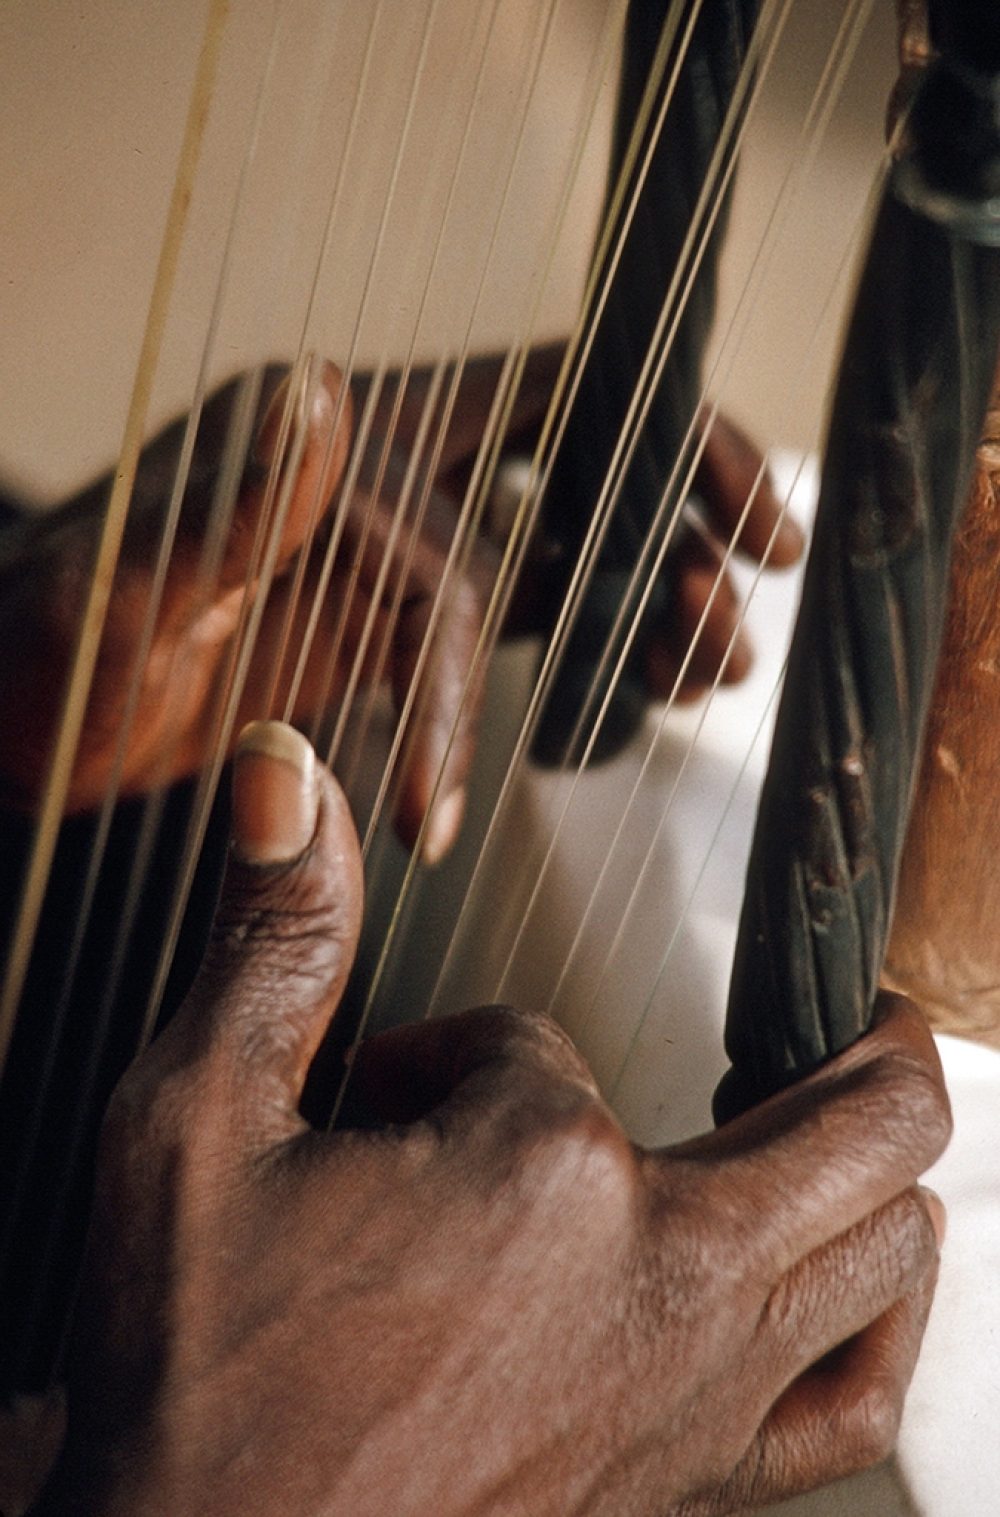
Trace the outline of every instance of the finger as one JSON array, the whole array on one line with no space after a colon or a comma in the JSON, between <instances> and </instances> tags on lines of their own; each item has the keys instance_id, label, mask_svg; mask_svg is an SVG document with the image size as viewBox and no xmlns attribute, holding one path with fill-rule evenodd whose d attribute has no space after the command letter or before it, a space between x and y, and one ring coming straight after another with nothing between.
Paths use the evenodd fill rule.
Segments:
<instances>
[{"instance_id":1,"label":"finger","mask_svg":"<svg viewBox=\"0 0 1000 1517\"><path fill-rule=\"evenodd\" d=\"M402 609L395 631L392 661L392 686L397 707L401 709L416 679L414 702L415 719L404 767L396 817L397 828L405 844L413 847L427 818L420 849L425 863L436 864L448 853L456 840L464 817L467 779L474 755L484 689L484 666L478 655L482 626L480 601L470 585L460 580L444 591L445 599L438 612L431 596L421 596Z\"/></svg>"},{"instance_id":2,"label":"finger","mask_svg":"<svg viewBox=\"0 0 1000 1517\"><path fill-rule=\"evenodd\" d=\"M307 1071L342 993L354 957L361 920L363 885L358 843L345 798L331 776L317 764L307 740L284 723L254 723L241 737L234 763L232 852L206 957L182 1011L165 1036L184 1059L194 1055L225 1088L227 1112L240 1111L245 1126L270 1139L277 1129L299 1128L297 1109Z\"/></svg>"},{"instance_id":3,"label":"finger","mask_svg":"<svg viewBox=\"0 0 1000 1517\"><path fill-rule=\"evenodd\" d=\"M766 559L772 567L785 567L797 561L804 547L803 533L793 519L783 513L784 507L774 488L762 454L738 427L721 414L705 412L702 419L703 428L707 429L704 448L695 477L695 488L702 498L712 524L727 542L736 531L749 499L751 503L739 535L738 548L758 560Z\"/></svg>"},{"instance_id":4,"label":"finger","mask_svg":"<svg viewBox=\"0 0 1000 1517\"><path fill-rule=\"evenodd\" d=\"M462 1111L506 1099L523 1100L529 1088L539 1111L585 1098L588 1102L600 1098L590 1070L564 1033L547 1017L520 1012L505 1006L491 1006L394 1029L364 1041L354 1056L351 1076L368 1112L376 1121L412 1123L447 1107L449 1121L454 1123Z\"/></svg>"},{"instance_id":5,"label":"finger","mask_svg":"<svg viewBox=\"0 0 1000 1517\"><path fill-rule=\"evenodd\" d=\"M937 1050L924 1020L913 1005L900 996L881 995L874 1029L817 1072L709 1135L669 1151L670 1159L692 1160L691 1183L699 1187L708 1214L730 1215L741 1258L773 1283L802 1257L852 1226L912 1185L943 1151L950 1135L950 1111Z\"/></svg>"},{"instance_id":6,"label":"finger","mask_svg":"<svg viewBox=\"0 0 1000 1517\"><path fill-rule=\"evenodd\" d=\"M261 565L265 533L276 529L280 535L274 547L276 573L284 567L326 509L345 464L351 429L351 398L338 371L330 363L307 362L297 376L274 367L267 370L249 423L250 451L226 530L216 581L220 593L243 584ZM255 397L250 377L227 384L206 403L201 416L164 601L167 614L188 619L214 514L226 505L218 490L230 449L239 448L242 409ZM146 451L137 488L141 493L133 511L129 552L142 560L143 543L150 526L162 516L173 480L165 479L166 434ZM287 490L287 470L295 468L294 486ZM177 436L170 454L174 465L180 440Z\"/></svg>"},{"instance_id":7,"label":"finger","mask_svg":"<svg viewBox=\"0 0 1000 1517\"><path fill-rule=\"evenodd\" d=\"M291 373L282 380L268 400L256 432L251 463L241 487L222 569L222 583L243 582L262 517L275 517L283 509L275 564L278 573L302 543L330 501L346 462L352 421L351 396L338 370L330 363L306 363L296 383ZM285 506L281 486L286 469L295 468L294 484Z\"/></svg>"},{"instance_id":8,"label":"finger","mask_svg":"<svg viewBox=\"0 0 1000 1517\"><path fill-rule=\"evenodd\" d=\"M781 1397L763 1424L751 1449L726 1484L681 1508L684 1517L708 1517L752 1509L805 1492L873 1466L887 1458L895 1446L906 1392L913 1375L933 1297L935 1278L933 1272L864 1331L802 1377Z\"/></svg>"},{"instance_id":9,"label":"finger","mask_svg":"<svg viewBox=\"0 0 1000 1517\"><path fill-rule=\"evenodd\" d=\"M731 580L723 568L721 550L709 538L689 533L679 547L671 569L676 586L667 617L657 626L651 639L647 657L647 674L652 693L665 700L675 694L681 700L693 700L712 685L720 671L723 684L737 683L746 677L752 664L752 648L746 632L740 627L741 603ZM683 667L684 673L679 686L677 682Z\"/></svg>"},{"instance_id":10,"label":"finger","mask_svg":"<svg viewBox=\"0 0 1000 1517\"><path fill-rule=\"evenodd\" d=\"M915 1290L929 1274L936 1274L945 1224L944 1206L934 1194L914 1187L795 1265L772 1292L760 1319L756 1343L763 1376L790 1383L810 1366L884 1315L901 1297Z\"/></svg>"},{"instance_id":11,"label":"finger","mask_svg":"<svg viewBox=\"0 0 1000 1517\"><path fill-rule=\"evenodd\" d=\"M464 813L466 783L474 754L485 681L485 662L480 652L483 617L494 566L477 544L465 569L455 567L463 555L449 557L456 525L455 511L441 493L431 489L424 503L418 530L395 519L400 461L393 458L384 473L379 501L368 508L359 577L367 593L397 606L390 632L390 678L397 711L410 713L395 824L404 842L412 848L420 835L424 862L436 864L454 845Z\"/></svg>"},{"instance_id":12,"label":"finger","mask_svg":"<svg viewBox=\"0 0 1000 1517\"><path fill-rule=\"evenodd\" d=\"M557 342L529 350L514 395L499 396L499 387L509 368L507 354L486 355L465 360L455 388L455 367L449 364L440 383L439 397L428 428L426 412L431 381L438 371L420 368L410 371L401 405L398 396L399 375L389 375L381 386L373 421L373 432L382 434L392 413L397 410L393 442L404 452L409 452L422 432L435 438L438 480L447 475L455 490L463 491L470 465L483 444L484 436L502 398L505 417L505 448L507 452L525 438L532 439L549 402L561 368L566 345ZM369 376L359 376L352 385L360 411L368 395ZM438 437L446 409L450 412L445 435Z\"/></svg>"}]
</instances>

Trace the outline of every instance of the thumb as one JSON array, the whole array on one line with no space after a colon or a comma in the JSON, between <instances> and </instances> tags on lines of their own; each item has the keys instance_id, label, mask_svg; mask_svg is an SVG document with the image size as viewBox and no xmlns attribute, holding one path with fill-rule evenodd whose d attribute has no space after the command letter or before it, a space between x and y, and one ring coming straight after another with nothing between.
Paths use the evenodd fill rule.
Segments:
<instances>
[{"instance_id":1,"label":"thumb","mask_svg":"<svg viewBox=\"0 0 1000 1517\"><path fill-rule=\"evenodd\" d=\"M243 731L234 763L232 850L208 950L182 1014L177 1035L195 1041L196 1055L226 1084L230 1102L241 1108L247 1126L264 1126L273 1133L274 1118L298 1125L297 1111L306 1074L341 997L356 951L363 904L363 878L360 851L346 799L331 775L319 765L306 738L280 722L256 722Z\"/></svg>"}]
</instances>

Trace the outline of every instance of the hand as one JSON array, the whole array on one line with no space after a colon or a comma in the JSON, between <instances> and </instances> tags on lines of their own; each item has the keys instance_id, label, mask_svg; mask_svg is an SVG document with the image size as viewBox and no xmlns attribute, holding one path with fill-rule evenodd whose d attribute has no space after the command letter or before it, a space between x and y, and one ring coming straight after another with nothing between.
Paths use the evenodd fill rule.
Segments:
<instances>
[{"instance_id":1,"label":"hand","mask_svg":"<svg viewBox=\"0 0 1000 1517\"><path fill-rule=\"evenodd\" d=\"M661 570L667 586L664 610L649 641L644 674L649 698L689 703L704 697L718 676L722 684L740 683L748 674L754 657L751 642L741 624L742 606L731 575L723 566L726 550L735 535L738 553L772 568L787 568L800 559L805 537L777 494L761 452L742 430L723 414L707 408L699 420L703 446L693 480L694 489L704 508L696 526L689 517L678 522ZM546 546L539 548L540 571L519 588L519 621L547 630L560 606L544 602L544 585L553 579L551 568L545 569Z\"/></svg>"},{"instance_id":2,"label":"hand","mask_svg":"<svg viewBox=\"0 0 1000 1517\"><path fill-rule=\"evenodd\" d=\"M362 908L358 850L343 797L295 733L270 725L251 729L235 760L233 857L209 953L182 1012L124 1079L106 1119L86 1273L71 1359L68 1442L36 1517L190 1517L210 1511L218 1517L465 1517L512 1513L708 1517L779 1498L884 1456L891 1445L934 1286L941 1205L914 1184L948 1138L948 1110L933 1042L908 1002L887 998L876 1030L824 1070L713 1134L659 1154L634 1149L601 1099L584 1064L552 1022L497 1007L387 1033L364 1045L354 1070L380 1127L317 1133L297 1114L303 1080L347 976Z\"/></svg>"},{"instance_id":3,"label":"hand","mask_svg":"<svg viewBox=\"0 0 1000 1517\"><path fill-rule=\"evenodd\" d=\"M728 568L728 552L735 548L762 563L780 567L794 563L803 549L803 536L795 523L785 516L760 453L736 426L711 409L698 418L702 433L693 480L703 509L695 512L690 501L684 516L644 529L629 507L613 513L613 546L589 574L562 649L533 735L532 754L545 765L611 758L634 738L652 698L685 704L704 696L716 683L731 684L744 680L752 664L752 647L743 626L742 608ZM575 543L581 526L565 491L556 497L555 528ZM573 550L564 545L549 573L557 588L568 580ZM642 530L652 531L640 549Z\"/></svg>"},{"instance_id":4,"label":"hand","mask_svg":"<svg viewBox=\"0 0 1000 1517\"><path fill-rule=\"evenodd\" d=\"M340 527L329 522L351 439L352 413L360 416L369 392L364 378L347 394L334 367L322 365L302 427L301 448L252 657L231 729L285 705L318 588L330 529L343 534L290 707L292 718L309 721L341 696L360 652L362 679L386 674L401 709L417 676L412 737L401 778L396 827L412 846L438 797L421 845L429 863L443 856L458 834L486 672L478 648L497 565L489 545L479 538L441 607L436 604L461 499L494 401L501 361L471 361L463 372L419 530L407 519L393 532L397 493L421 422L430 376L419 371L408 380L386 469L378 465L397 390L390 377L374 410L365 458ZM295 406L278 368L267 369L253 425L255 439L218 564L205 585L202 564L230 426L239 406L239 382L229 383L205 404L149 648L142 654L145 621L154 593L156 558L186 423L165 428L143 454L66 801L70 812L99 806L117 762L122 794L141 792L198 770L218 744L216 722L237 648L242 606L261 593L254 541L274 509L282 469L293 455ZM64 683L74 652L111 481L102 478L64 508L5 532L0 555L0 699L19 716L0 736L0 801L28 810L38 802L60 716ZM676 598L650 659L651 694L668 694L714 583L721 551L708 535L681 546L670 565ZM711 521L728 537L740 513L761 458L731 425L718 419L708 440L698 482ZM679 693L685 699L700 693L723 661L739 609L734 590L723 576ZM508 427L511 444L530 447L558 373L562 350L554 345L531 353ZM509 620L514 631L546 626L557 608L547 605L544 548L541 563L523 576ZM749 513L742 544L758 556L772 533L779 509L766 479ZM802 546L796 528L782 526L772 548L772 562L789 562ZM724 678L741 678L750 661L745 638L730 653ZM304 544L318 526L317 543L303 565ZM129 716L129 689L138 690Z\"/></svg>"},{"instance_id":5,"label":"hand","mask_svg":"<svg viewBox=\"0 0 1000 1517\"><path fill-rule=\"evenodd\" d=\"M353 405L336 370L326 363L313 378L308 416L277 369L267 370L252 426L254 441L217 566L203 584L203 554L210 553L211 515L240 398L240 382L229 383L206 402L149 649L140 651L155 581L155 563L186 423L169 426L142 455L68 796L70 812L98 806L119 756L121 793L141 792L198 770L218 745L215 720L228 687L244 603L264 594L254 540L273 515L292 457L298 461L256 642L231 728L234 735L249 718L284 708L318 586L330 530L342 533L290 714L304 721L337 702L360 655L362 682L384 672L401 707L419 671L410 743L402 777L396 825L411 845L425 820L436 788L441 801L424 837L424 856L432 862L450 847L460 823L465 776L472 758L482 685L475 654L495 569L487 547L478 543L438 608L435 601L456 522L452 502L432 488L419 532L412 529L413 507L398 533L392 528L402 464L395 454L378 470L392 385L387 386L342 524L330 510L349 452ZM0 799L26 809L37 803L60 714L63 685L72 661L109 488L102 479L59 512L15 527L3 540L0 562L0 689L5 710L19 712L0 737ZM444 466L455 464L457 424L446 439ZM137 679L138 698L128 719L128 691ZM300 562L317 525L317 543Z\"/></svg>"},{"instance_id":6,"label":"hand","mask_svg":"<svg viewBox=\"0 0 1000 1517\"><path fill-rule=\"evenodd\" d=\"M741 604L730 574L721 568L726 548L738 530L737 548L741 553L772 568L789 567L800 558L805 542L797 523L785 513L759 451L738 426L721 414L701 418L705 444L693 482L705 508L704 529L683 531L669 563L675 588L668 602L667 614L650 645L647 663L651 693L665 700L674 695L681 703L697 700L710 690L718 673L723 684L742 682L752 666L753 649L748 635L741 625Z\"/></svg>"}]
</instances>

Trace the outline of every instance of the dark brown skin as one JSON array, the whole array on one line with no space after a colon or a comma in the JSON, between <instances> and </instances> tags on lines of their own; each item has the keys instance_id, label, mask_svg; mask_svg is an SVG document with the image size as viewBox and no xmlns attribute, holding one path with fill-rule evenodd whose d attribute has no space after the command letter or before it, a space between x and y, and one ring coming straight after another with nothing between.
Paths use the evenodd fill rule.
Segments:
<instances>
[{"instance_id":1,"label":"dark brown skin","mask_svg":"<svg viewBox=\"0 0 1000 1517\"><path fill-rule=\"evenodd\" d=\"M275 1517L524 1517L708 1517L770 1502L881 1458L890 1450L935 1285L941 1205L915 1184L948 1140L949 1114L937 1056L921 1017L901 998L885 997L874 1033L815 1076L716 1132L662 1153L631 1146L568 1041L549 1021L494 1007L384 1035L367 1045L355 1068L382 1128L318 1134L297 1115L303 1078L345 982L362 910L358 848L342 794L302 751L275 758L271 727L252 744L238 753L234 781L235 849L207 961L179 1017L127 1075L108 1112L70 1380L68 1444L35 1517Z\"/></svg>"},{"instance_id":2,"label":"dark brown skin","mask_svg":"<svg viewBox=\"0 0 1000 1517\"><path fill-rule=\"evenodd\" d=\"M245 587L251 580L251 552L262 513L271 509L278 472L259 465L274 456L288 391L271 370L258 408L256 453L241 488L218 579L207 601L198 586L199 561L234 393L229 385L205 406L195 462L122 768L121 790L133 794L196 771L211 751L215 711L228 671ZM4 800L23 807L33 804L59 716L58 691L73 650L108 485L101 481L63 512L11 537L0 572L0 630L8 658L0 667L0 685L7 708L25 712L25 721L0 754ZM170 491L180 423L152 443L143 457L68 800L70 811L98 805L111 767L150 593L155 550ZM276 569L232 737L269 699L301 545L318 513L321 538L308 563L287 646L298 652L315 592L326 542L323 525L347 460L353 411L350 396L339 404L341 376L327 364L309 415L301 461L277 553ZM398 469L391 471L366 532L371 498L362 484L353 492L339 552L293 715L306 720L328 699L335 704L352 667L381 569L394 501L391 490ZM423 677L427 712L414 743L400 801L400 828L411 842L419 829L444 753L492 581L492 562L484 548L447 603ZM387 670L398 690L405 692L441 574L454 517L450 502L437 498L416 544L406 527L398 536L366 657L371 666L388 646ZM461 784L471 756L480 692L473 688L445 775L443 794ZM272 707L283 710L295 654L283 660ZM328 690L329 649L339 644L343 649Z\"/></svg>"},{"instance_id":3,"label":"dark brown skin","mask_svg":"<svg viewBox=\"0 0 1000 1517\"><path fill-rule=\"evenodd\" d=\"M380 474L381 445L395 390L388 384L377 407L359 487L352 491L334 570L292 717L305 722L345 690L374 595L379 603L364 665L366 678L385 675L400 706L411 686L454 530L455 515L494 397L501 361L486 358L468 364L441 454L436 485L418 533L406 525L394 543L390 573L379 580L405 463L420 421L428 375L416 374L408 386L388 467ZM276 396L281 371L269 369L256 418L256 457L243 480L216 587L207 596L198 587L198 568L236 387L225 387L205 405L189 485L122 769L121 791L133 794L196 771L212 749L215 713L228 673L245 585L256 593L251 546L290 450L276 456L288 387ZM60 715L62 685L72 657L109 487L103 479L56 513L8 535L0 552L0 703L21 715L0 747L0 802L26 809L36 805ZM414 843L437 788L440 804L423 841L431 862L448 850L458 828L481 702L482 674L468 682L498 564L496 552L480 540L436 625L432 656L422 665L418 724L402 777L396 824L406 843ZM319 547L309 557L288 646L298 651L311 605L348 455L352 426L363 414L367 383L339 402L341 377L327 364L306 425L304 450L277 554L276 572L232 737L248 719L282 713L295 654L285 658L272 700L272 678L303 543L318 516ZM183 424L174 424L143 455L68 799L70 811L99 805L111 770L150 595L154 561ZM650 696L669 694L715 579L721 554L760 467L760 454L721 418L710 431L698 482L710 521L706 537L688 539L673 558L674 606L650 657ZM734 590L722 581L679 695L693 699L710 684L723 659L740 611ZM512 438L530 448L559 370L562 350L552 346L532 353L511 422ZM741 546L761 557L781 508L766 480L751 508ZM543 630L555 615L528 571L512 611L512 630ZM790 523L778 530L770 562L791 563L802 548L799 532ZM729 657L725 679L741 679L751 658L744 638ZM327 688L329 649L342 647L332 686Z\"/></svg>"}]
</instances>

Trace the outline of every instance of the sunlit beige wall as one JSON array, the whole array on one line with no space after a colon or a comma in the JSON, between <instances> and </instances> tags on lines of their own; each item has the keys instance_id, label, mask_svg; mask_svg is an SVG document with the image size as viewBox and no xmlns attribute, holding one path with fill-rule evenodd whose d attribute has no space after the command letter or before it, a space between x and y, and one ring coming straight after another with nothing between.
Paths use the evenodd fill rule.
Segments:
<instances>
[{"instance_id":1,"label":"sunlit beige wall","mask_svg":"<svg viewBox=\"0 0 1000 1517\"><path fill-rule=\"evenodd\" d=\"M277 18L266 0L234 0L151 410L155 421L186 405L202 361L262 76L268 77L255 150L239 207L207 370L217 378L264 356L293 355L300 343L361 364L493 344L565 333L573 322L600 205L616 74L615 49L602 43L613 44L615 6L602 0L561 0L546 32L547 8L534 0L502 0L488 36L490 6L466 0L437 0L417 107L407 128L408 88L420 51L427 0L382 0L354 145L343 161L373 9L369 4L289 0ZM205 0L146 5L132 0L9 0L0 9L0 138L5 150L0 237L0 475L53 499L114 457L126 412L206 10ZM800 135L802 116L830 50L843 7L825 0L799 3L750 119L725 274L716 385L728 406L769 442L808 444L815 435L842 291L826 305L878 155L884 94L892 60L890 5L880 0L818 159L810 161ZM326 252L319 256L337 176L342 185ZM574 190L565 202L561 186L576 166L581 137L584 145ZM745 334L737 353L724 339L733 319ZM774 196L792 176L775 231Z\"/></svg>"}]
</instances>

